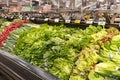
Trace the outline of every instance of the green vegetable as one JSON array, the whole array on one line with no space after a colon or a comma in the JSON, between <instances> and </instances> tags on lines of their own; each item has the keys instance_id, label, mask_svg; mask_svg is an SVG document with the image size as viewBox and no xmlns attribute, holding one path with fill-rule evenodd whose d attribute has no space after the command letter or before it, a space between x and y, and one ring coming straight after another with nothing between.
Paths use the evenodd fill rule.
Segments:
<instances>
[{"instance_id":1,"label":"green vegetable","mask_svg":"<svg viewBox=\"0 0 120 80\"><path fill-rule=\"evenodd\" d=\"M92 26L90 26L84 30L82 30L79 28L68 28L63 25L57 26L52 26L45 24L42 25L36 28L25 31L23 31L22 35L21 33L18 39L17 37L17 41L13 50L13 53L21 57L31 63L42 68L63 80L94 80L101 80L105 78L113 80L115 80L108 75L112 72L108 72L110 71L113 71L112 68L110 69L110 66L107 66L110 70L107 71L103 68L98 65L104 63L109 65L109 61L110 62L114 63L112 64L118 67L119 65L119 61L118 63L119 58L118 57L120 52L118 51L120 47L120 41L119 37L116 37L119 35L119 31L118 31L114 28L106 29L99 26L98 27ZM119 77L118 74L120 73L113 73L112 75ZM16 35L12 35L15 36L10 38L14 39L18 36ZM99 72L96 71L96 69L99 69ZM113 55L113 57L110 56Z\"/></svg>"},{"instance_id":2,"label":"green vegetable","mask_svg":"<svg viewBox=\"0 0 120 80\"><path fill-rule=\"evenodd\" d=\"M120 67L115 64L112 62L103 62L105 63L100 63L95 66L95 72L99 73L100 74L105 76L109 76L110 77L112 75L118 77L120 77L120 73L119 69Z\"/></svg>"},{"instance_id":3,"label":"green vegetable","mask_svg":"<svg viewBox=\"0 0 120 80\"><path fill-rule=\"evenodd\" d=\"M74 75L76 76L70 76L70 79L68 80L85 80L85 79L80 77L79 75Z\"/></svg>"},{"instance_id":4,"label":"green vegetable","mask_svg":"<svg viewBox=\"0 0 120 80\"><path fill-rule=\"evenodd\" d=\"M92 70L92 72L91 70L88 76L89 80L104 80L104 77Z\"/></svg>"}]
</instances>

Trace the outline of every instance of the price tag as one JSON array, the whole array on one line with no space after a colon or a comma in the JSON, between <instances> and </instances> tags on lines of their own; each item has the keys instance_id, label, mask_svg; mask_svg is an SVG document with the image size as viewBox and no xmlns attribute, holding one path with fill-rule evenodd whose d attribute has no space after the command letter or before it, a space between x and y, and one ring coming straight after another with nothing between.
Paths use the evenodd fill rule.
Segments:
<instances>
[{"instance_id":1,"label":"price tag","mask_svg":"<svg viewBox=\"0 0 120 80\"><path fill-rule=\"evenodd\" d=\"M6 18L7 18L7 16L3 17Z\"/></svg>"},{"instance_id":2,"label":"price tag","mask_svg":"<svg viewBox=\"0 0 120 80\"><path fill-rule=\"evenodd\" d=\"M85 22L88 24L92 24L93 22L93 20L91 19Z\"/></svg>"},{"instance_id":3,"label":"price tag","mask_svg":"<svg viewBox=\"0 0 120 80\"><path fill-rule=\"evenodd\" d=\"M120 24L119 22L119 26L120 28Z\"/></svg>"},{"instance_id":4,"label":"price tag","mask_svg":"<svg viewBox=\"0 0 120 80\"><path fill-rule=\"evenodd\" d=\"M20 18L21 19L23 19L22 15Z\"/></svg>"},{"instance_id":5,"label":"price tag","mask_svg":"<svg viewBox=\"0 0 120 80\"><path fill-rule=\"evenodd\" d=\"M75 23L80 23L80 20L75 20L74 24Z\"/></svg>"},{"instance_id":6,"label":"price tag","mask_svg":"<svg viewBox=\"0 0 120 80\"><path fill-rule=\"evenodd\" d=\"M25 18L28 20L29 20L29 17Z\"/></svg>"},{"instance_id":7,"label":"price tag","mask_svg":"<svg viewBox=\"0 0 120 80\"><path fill-rule=\"evenodd\" d=\"M99 20L98 25L105 25L107 23L104 21L100 21Z\"/></svg>"},{"instance_id":8,"label":"price tag","mask_svg":"<svg viewBox=\"0 0 120 80\"><path fill-rule=\"evenodd\" d=\"M36 18L31 18L31 20L34 20Z\"/></svg>"},{"instance_id":9,"label":"price tag","mask_svg":"<svg viewBox=\"0 0 120 80\"><path fill-rule=\"evenodd\" d=\"M53 21L55 22L59 22L59 18L57 18Z\"/></svg>"},{"instance_id":10,"label":"price tag","mask_svg":"<svg viewBox=\"0 0 120 80\"><path fill-rule=\"evenodd\" d=\"M15 17L11 16L11 20L12 19Z\"/></svg>"},{"instance_id":11,"label":"price tag","mask_svg":"<svg viewBox=\"0 0 120 80\"><path fill-rule=\"evenodd\" d=\"M65 20L65 23L70 23L72 21L70 20Z\"/></svg>"},{"instance_id":12,"label":"price tag","mask_svg":"<svg viewBox=\"0 0 120 80\"><path fill-rule=\"evenodd\" d=\"M48 18L45 18L44 21L48 21Z\"/></svg>"}]
</instances>

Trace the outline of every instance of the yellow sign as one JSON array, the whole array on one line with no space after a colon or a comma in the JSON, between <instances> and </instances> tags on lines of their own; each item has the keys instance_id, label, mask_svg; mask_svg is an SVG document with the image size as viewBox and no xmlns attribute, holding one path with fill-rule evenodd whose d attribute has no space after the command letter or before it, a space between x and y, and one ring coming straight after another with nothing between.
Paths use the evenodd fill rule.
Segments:
<instances>
[{"instance_id":1,"label":"yellow sign","mask_svg":"<svg viewBox=\"0 0 120 80\"><path fill-rule=\"evenodd\" d=\"M75 20L75 23L80 23L80 20Z\"/></svg>"},{"instance_id":2,"label":"yellow sign","mask_svg":"<svg viewBox=\"0 0 120 80\"><path fill-rule=\"evenodd\" d=\"M87 14L85 17L86 20L89 20L90 18L89 14L88 16Z\"/></svg>"}]
</instances>

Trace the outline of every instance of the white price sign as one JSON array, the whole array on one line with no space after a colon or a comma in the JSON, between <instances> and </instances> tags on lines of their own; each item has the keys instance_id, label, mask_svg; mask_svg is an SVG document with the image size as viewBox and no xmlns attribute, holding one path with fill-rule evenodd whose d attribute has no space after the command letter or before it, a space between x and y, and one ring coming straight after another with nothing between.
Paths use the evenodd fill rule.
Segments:
<instances>
[{"instance_id":1,"label":"white price sign","mask_svg":"<svg viewBox=\"0 0 120 80\"><path fill-rule=\"evenodd\" d=\"M57 18L53 21L55 22L59 22L59 18Z\"/></svg>"},{"instance_id":2,"label":"white price sign","mask_svg":"<svg viewBox=\"0 0 120 80\"><path fill-rule=\"evenodd\" d=\"M7 18L7 16L3 17L6 18Z\"/></svg>"},{"instance_id":3,"label":"white price sign","mask_svg":"<svg viewBox=\"0 0 120 80\"><path fill-rule=\"evenodd\" d=\"M105 25L107 23L104 21L100 21L99 20L98 25Z\"/></svg>"},{"instance_id":4,"label":"white price sign","mask_svg":"<svg viewBox=\"0 0 120 80\"><path fill-rule=\"evenodd\" d=\"M35 20L35 18L31 18L31 20Z\"/></svg>"},{"instance_id":5,"label":"white price sign","mask_svg":"<svg viewBox=\"0 0 120 80\"><path fill-rule=\"evenodd\" d=\"M45 18L44 21L48 21L48 18Z\"/></svg>"},{"instance_id":6,"label":"white price sign","mask_svg":"<svg viewBox=\"0 0 120 80\"><path fill-rule=\"evenodd\" d=\"M29 17L25 18L28 20L29 20Z\"/></svg>"},{"instance_id":7,"label":"white price sign","mask_svg":"<svg viewBox=\"0 0 120 80\"><path fill-rule=\"evenodd\" d=\"M11 20L12 19L15 17L11 16Z\"/></svg>"},{"instance_id":8,"label":"white price sign","mask_svg":"<svg viewBox=\"0 0 120 80\"><path fill-rule=\"evenodd\" d=\"M120 28L120 24L119 22L119 26Z\"/></svg>"},{"instance_id":9,"label":"white price sign","mask_svg":"<svg viewBox=\"0 0 120 80\"><path fill-rule=\"evenodd\" d=\"M91 19L85 22L88 24L92 24L93 22L93 20Z\"/></svg>"},{"instance_id":10,"label":"white price sign","mask_svg":"<svg viewBox=\"0 0 120 80\"><path fill-rule=\"evenodd\" d=\"M65 20L65 23L70 23L72 21L70 20Z\"/></svg>"}]
</instances>

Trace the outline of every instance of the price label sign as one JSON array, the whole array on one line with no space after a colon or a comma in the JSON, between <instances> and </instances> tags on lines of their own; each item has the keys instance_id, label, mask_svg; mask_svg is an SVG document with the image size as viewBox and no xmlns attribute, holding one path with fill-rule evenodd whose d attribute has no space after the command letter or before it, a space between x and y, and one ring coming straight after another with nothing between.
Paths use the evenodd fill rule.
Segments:
<instances>
[{"instance_id":1,"label":"price label sign","mask_svg":"<svg viewBox=\"0 0 120 80\"><path fill-rule=\"evenodd\" d=\"M20 19L24 18L22 17L21 15Z\"/></svg>"},{"instance_id":2,"label":"price label sign","mask_svg":"<svg viewBox=\"0 0 120 80\"><path fill-rule=\"evenodd\" d=\"M99 20L98 25L105 25L107 23L104 21L100 21Z\"/></svg>"},{"instance_id":3,"label":"price label sign","mask_svg":"<svg viewBox=\"0 0 120 80\"><path fill-rule=\"evenodd\" d=\"M59 22L59 18L57 18L53 21L55 22Z\"/></svg>"},{"instance_id":4,"label":"price label sign","mask_svg":"<svg viewBox=\"0 0 120 80\"><path fill-rule=\"evenodd\" d=\"M4 18L7 18L7 16L4 16Z\"/></svg>"},{"instance_id":5,"label":"price label sign","mask_svg":"<svg viewBox=\"0 0 120 80\"><path fill-rule=\"evenodd\" d=\"M11 16L11 20L12 19L15 17Z\"/></svg>"},{"instance_id":6,"label":"price label sign","mask_svg":"<svg viewBox=\"0 0 120 80\"><path fill-rule=\"evenodd\" d=\"M70 20L65 20L65 23L70 23L72 21Z\"/></svg>"},{"instance_id":7,"label":"price label sign","mask_svg":"<svg viewBox=\"0 0 120 80\"><path fill-rule=\"evenodd\" d=\"M85 22L88 24L92 24L93 22L93 20L91 19Z\"/></svg>"},{"instance_id":8,"label":"price label sign","mask_svg":"<svg viewBox=\"0 0 120 80\"><path fill-rule=\"evenodd\" d=\"M36 18L31 18L31 20L34 20ZM22 17L21 16L21 18L22 18Z\"/></svg>"},{"instance_id":9,"label":"price label sign","mask_svg":"<svg viewBox=\"0 0 120 80\"><path fill-rule=\"evenodd\" d=\"M48 21L48 18L45 18L44 21Z\"/></svg>"},{"instance_id":10,"label":"price label sign","mask_svg":"<svg viewBox=\"0 0 120 80\"><path fill-rule=\"evenodd\" d=\"M75 23L80 23L80 20L75 20L74 24Z\"/></svg>"},{"instance_id":11,"label":"price label sign","mask_svg":"<svg viewBox=\"0 0 120 80\"><path fill-rule=\"evenodd\" d=\"M28 20L29 20L29 17L25 18Z\"/></svg>"},{"instance_id":12,"label":"price label sign","mask_svg":"<svg viewBox=\"0 0 120 80\"><path fill-rule=\"evenodd\" d=\"M120 28L120 24L119 22L119 26Z\"/></svg>"}]
</instances>

